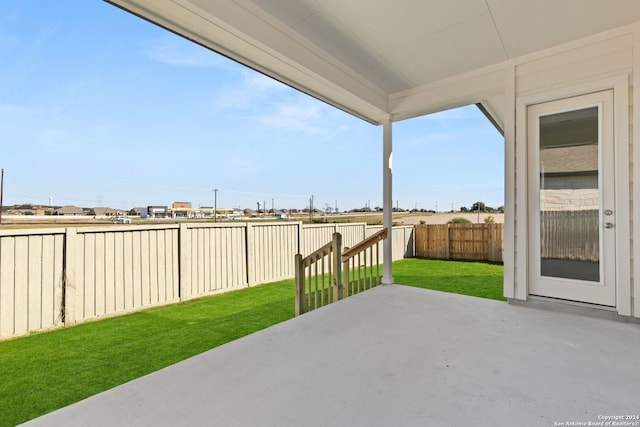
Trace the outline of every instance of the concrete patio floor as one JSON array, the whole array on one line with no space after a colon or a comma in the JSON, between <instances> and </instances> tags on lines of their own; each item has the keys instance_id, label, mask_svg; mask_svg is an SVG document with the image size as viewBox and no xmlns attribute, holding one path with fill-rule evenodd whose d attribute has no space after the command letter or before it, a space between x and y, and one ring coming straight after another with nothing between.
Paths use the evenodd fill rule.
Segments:
<instances>
[{"instance_id":1,"label":"concrete patio floor","mask_svg":"<svg viewBox=\"0 0 640 427\"><path fill-rule=\"evenodd\" d=\"M382 286L243 338L29 422L33 426L445 426L481 425L502 426L551 426L569 422L597 422L611 416L640 415L640 325L518 306L496 301L394 285Z\"/></svg>"}]
</instances>

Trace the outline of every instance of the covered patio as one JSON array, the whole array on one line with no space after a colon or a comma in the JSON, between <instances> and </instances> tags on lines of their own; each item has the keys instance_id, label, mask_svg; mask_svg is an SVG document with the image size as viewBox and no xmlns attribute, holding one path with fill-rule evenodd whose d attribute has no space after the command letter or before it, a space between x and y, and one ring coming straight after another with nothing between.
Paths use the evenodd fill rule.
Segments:
<instances>
[{"instance_id":1,"label":"covered patio","mask_svg":"<svg viewBox=\"0 0 640 427\"><path fill-rule=\"evenodd\" d=\"M585 302L580 295L569 298L534 293L530 284L539 279L532 262L540 253L532 242L540 237L533 227L537 187L530 185L539 165L527 162L533 139L527 133L528 106L600 91L611 91L612 140L601 143L615 150L606 172L616 181L610 192L616 199L599 206L611 222L608 233L614 233L607 263L614 302L592 304L600 314L594 317L562 310L549 310L393 285L391 239L384 240L384 285L259 332L27 423L31 425L129 425L319 426L456 425L606 425L607 420L640 426L638 391L640 387L640 335L636 319L640 317L640 280L632 275L640 269L640 239L636 238L640 212L631 202L640 197L640 159L636 141L640 138L640 111L632 106L640 97L640 4L635 0L542 0L379 1L179 0L106 0L126 10L383 128L381 145L385 228L392 226L392 122L476 103L505 137L505 198L504 295L513 301L541 301L553 308L569 299ZM628 322L606 319L608 313Z\"/></svg>"},{"instance_id":2,"label":"covered patio","mask_svg":"<svg viewBox=\"0 0 640 427\"><path fill-rule=\"evenodd\" d=\"M31 426L160 426L195 425L246 426L347 426L491 425L550 426L568 422L584 423L611 420L611 416L631 416L624 425L639 425L638 388L640 381L640 337L637 324L513 305L496 301L388 284L362 293L230 343L27 423Z\"/></svg>"}]
</instances>

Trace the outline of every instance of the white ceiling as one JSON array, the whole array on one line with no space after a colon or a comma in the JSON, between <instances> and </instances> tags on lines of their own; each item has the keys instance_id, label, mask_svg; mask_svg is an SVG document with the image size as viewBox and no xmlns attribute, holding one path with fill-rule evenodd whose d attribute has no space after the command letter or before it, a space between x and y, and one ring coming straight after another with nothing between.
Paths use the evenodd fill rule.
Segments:
<instances>
[{"instance_id":1,"label":"white ceiling","mask_svg":"<svg viewBox=\"0 0 640 427\"><path fill-rule=\"evenodd\" d=\"M388 114L396 114L391 100L403 94L448 78L473 71L614 28L640 21L640 0L288 0L106 0L138 15L371 122L378 123ZM404 118L429 109L417 104L397 117ZM488 96L487 103L495 102L500 97ZM500 110L499 105L488 110Z\"/></svg>"}]
</instances>

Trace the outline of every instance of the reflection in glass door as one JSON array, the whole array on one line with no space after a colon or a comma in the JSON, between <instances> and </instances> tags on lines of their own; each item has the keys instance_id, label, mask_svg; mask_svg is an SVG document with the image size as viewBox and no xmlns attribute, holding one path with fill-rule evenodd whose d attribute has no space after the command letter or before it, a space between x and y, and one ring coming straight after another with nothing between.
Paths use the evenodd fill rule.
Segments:
<instances>
[{"instance_id":1,"label":"reflection in glass door","mask_svg":"<svg viewBox=\"0 0 640 427\"><path fill-rule=\"evenodd\" d=\"M599 149L598 123L599 121L598 106L543 116L539 118L540 216L540 252L541 276L593 281L600 282L599 231L599 203L600 197L598 169Z\"/></svg>"}]
</instances>

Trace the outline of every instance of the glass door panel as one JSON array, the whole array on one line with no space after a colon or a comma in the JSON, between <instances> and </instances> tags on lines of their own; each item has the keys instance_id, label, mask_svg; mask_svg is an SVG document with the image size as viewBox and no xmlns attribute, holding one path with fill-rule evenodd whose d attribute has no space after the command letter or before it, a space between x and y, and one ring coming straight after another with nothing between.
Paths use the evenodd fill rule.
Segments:
<instances>
[{"instance_id":1,"label":"glass door panel","mask_svg":"<svg viewBox=\"0 0 640 427\"><path fill-rule=\"evenodd\" d=\"M540 223L540 276L600 282L600 250L599 215L600 211L599 164L599 115L598 106L548 115L539 117Z\"/></svg>"}]
</instances>

